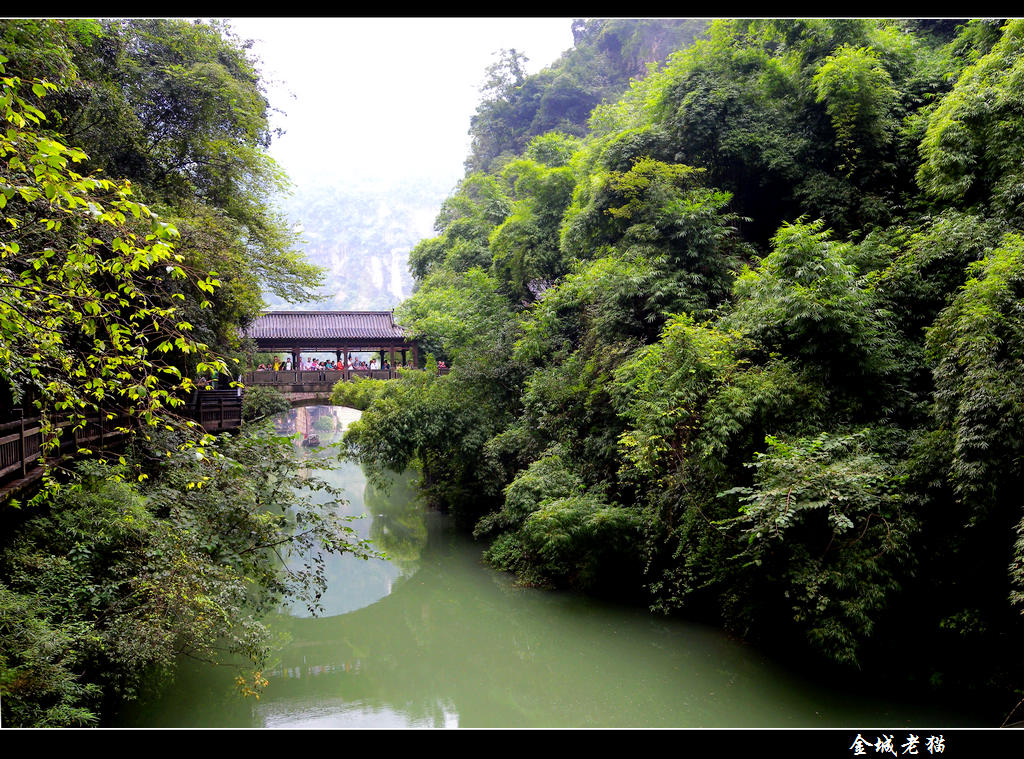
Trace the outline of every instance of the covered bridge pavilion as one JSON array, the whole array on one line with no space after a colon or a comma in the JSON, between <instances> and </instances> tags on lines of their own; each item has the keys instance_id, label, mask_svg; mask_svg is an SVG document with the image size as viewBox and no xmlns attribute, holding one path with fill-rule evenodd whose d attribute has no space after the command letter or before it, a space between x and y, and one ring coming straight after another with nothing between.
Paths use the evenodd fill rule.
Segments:
<instances>
[{"instance_id":1,"label":"covered bridge pavilion","mask_svg":"<svg viewBox=\"0 0 1024 759\"><path fill-rule=\"evenodd\" d=\"M304 384L350 378L358 376L386 379L394 377L396 365L406 363L411 356L412 366L418 366L418 347L407 336L405 330L394 322L392 311L294 311L290 312L267 312L253 322L244 334L256 343L257 351L275 353L292 353L292 369L287 372L262 371L252 372L246 379L246 384ZM378 352L382 368L386 355L390 357L390 370L346 370L335 372L297 371L302 353L334 352L341 367L347 367L350 353Z\"/></svg>"}]
</instances>

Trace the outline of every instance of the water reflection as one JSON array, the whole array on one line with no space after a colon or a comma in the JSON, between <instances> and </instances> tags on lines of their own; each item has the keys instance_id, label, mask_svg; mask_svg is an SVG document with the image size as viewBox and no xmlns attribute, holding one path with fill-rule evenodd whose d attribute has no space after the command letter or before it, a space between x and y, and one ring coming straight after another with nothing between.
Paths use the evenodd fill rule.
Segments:
<instances>
[{"instance_id":1,"label":"water reflection","mask_svg":"<svg viewBox=\"0 0 1024 759\"><path fill-rule=\"evenodd\" d=\"M363 538L369 537L377 550L386 554L388 558L363 560L349 555L333 555L325 557L328 588L321 600L324 616L339 615L368 606L391 593L396 583L416 572L421 552L426 542L426 524L423 510L417 505L410 475L395 476L386 493L369 483L358 464L337 461L337 450L334 444L339 442L347 425L359 417L360 412L345 407L309 406L290 410L275 417L274 423L277 434L295 436L294 444L308 462L310 472L344 491L347 502L341 506L341 513L362 518L350 523ZM288 611L295 616L310 616L304 604L296 603ZM313 491L312 497L322 503L328 499L327 493Z\"/></svg>"}]
</instances>

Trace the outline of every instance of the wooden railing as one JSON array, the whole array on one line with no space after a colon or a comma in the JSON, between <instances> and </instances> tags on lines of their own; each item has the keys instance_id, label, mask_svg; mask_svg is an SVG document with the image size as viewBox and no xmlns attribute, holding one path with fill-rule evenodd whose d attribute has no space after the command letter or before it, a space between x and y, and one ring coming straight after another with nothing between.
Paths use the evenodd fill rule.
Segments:
<instances>
[{"instance_id":1,"label":"wooden railing","mask_svg":"<svg viewBox=\"0 0 1024 759\"><path fill-rule=\"evenodd\" d=\"M0 424L0 499L41 475L38 464L43 453L44 441L41 416L21 418ZM56 418L52 423L60 432L58 446L46 449L46 457L50 460L75 457L81 449L102 450L120 444L128 431L137 426L136 419L124 414L108 420L105 413L85 416L84 424L75 429L69 418ZM185 407L185 413L201 424L208 433L238 428L241 424L242 397L238 390L201 391L191 404Z\"/></svg>"},{"instance_id":2,"label":"wooden railing","mask_svg":"<svg viewBox=\"0 0 1024 759\"><path fill-rule=\"evenodd\" d=\"M243 374L242 381L244 385L316 385L321 384L332 386L339 381L351 381L355 378L383 380L397 379L400 370L377 369L371 370L365 369L305 371L301 370L275 371L271 369L251 371ZM438 370L439 375L447 374L451 369L445 367Z\"/></svg>"},{"instance_id":3,"label":"wooden railing","mask_svg":"<svg viewBox=\"0 0 1024 759\"><path fill-rule=\"evenodd\" d=\"M22 418L16 421L0 424L0 481L15 475L25 478L29 466L33 466L40 455L42 444L42 433L39 418Z\"/></svg>"},{"instance_id":4,"label":"wooden railing","mask_svg":"<svg viewBox=\"0 0 1024 759\"><path fill-rule=\"evenodd\" d=\"M259 370L248 372L243 375L243 384L248 385L299 385L322 384L332 386L339 381L350 381L357 377L365 379L393 379L398 377L398 370L353 370L298 371L292 370L287 371Z\"/></svg>"},{"instance_id":5,"label":"wooden railing","mask_svg":"<svg viewBox=\"0 0 1024 759\"><path fill-rule=\"evenodd\" d=\"M228 390L214 390L200 391L198 401L191 405L192 416L208 432L212 432L237 428L241 425L242 397L241 393L235 389Z\"/></svg>"},{"instance_id":6,"label":"wooden railing","mask_svg":"<svg viewBox=\"0 0 1024 759\"><path fill-rule=\"evenodd\" d=\"M0 482L17 477L26 478L42 454L44 441L41 417L35 416L0 424ZM46 451L48 457L57 458L73 454L83 448L104 448L110 443L123 437L123 429L131 425L132 420L127 415L108 420L105 415L86 416L84 426L72 430L71 420L57 418L53 426L60 431L59 445Z\"/></svg>"}]
</instances>

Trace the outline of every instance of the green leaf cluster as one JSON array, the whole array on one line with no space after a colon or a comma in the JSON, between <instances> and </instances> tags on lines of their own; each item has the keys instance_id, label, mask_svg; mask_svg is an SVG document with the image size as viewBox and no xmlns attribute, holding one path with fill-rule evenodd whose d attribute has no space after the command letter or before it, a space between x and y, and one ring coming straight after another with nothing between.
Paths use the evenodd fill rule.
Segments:
<instances>
[{"instance_id":1,"label":"green leaf cluster","mask_svg":"<svg viewBox=\"0 0 1024 759\"><path fill-rule=\"evenodd\" d=\"M1009 644L1022 632L1018 606L1024 597L1020 463L1022 312L1017 92L1021 23L845 19L714 20L701 38L636 76L626 91L591 110L586 130L559 126L540 138L530 133L524 102L565 96L569 82L516 75L511 57L477 114L469 174L438 216L438 236L420 244L410 262L419 289L402 310L424 344L453 368L445 377L405 377L374 399L349 439L350 452L378 465L421 464L424 490L490 543L487 559L530 584L618 591L658 609L716 620L735 633L816 661L880 672L899 659L913 678L1015 703L1022 675ZM616 27L580 23L576 57Z\"/></svg>"},{"instance_id":2,"label":"green leaf cluster","mask_svg":"<svg viewBox=\"0 0 1024 759\"><path fill-rule=\"evenodd\" d=\"M272 207L286 180L265 151L271 136L259 72L243 44L222 24L159 19L118 21L8 19L0 22L0 279L0 421L11 418L19 404L26 416L42 415L45 461L64 435L99 414L107 430L131 433L119 455L82 450L76 469L49 466L43 488L26 504L10 500L0 512L0 684L6 722L17 725L92 725L116 701L138 695L185 653L216 661L224 649L248 657L255 671L241 680L249 691L260 685L270 637L261 619L287 597L301 598L315 610L325 579L320 551L371 553L332 510L319 507L302 487L328 492L328 503L339 496L325 484L301 478L291 443L248 423L280 406L281 398L247 396L245 431L213 440L182 415L186 401L213 378L232 378L230 354L242 351L239 329L262 308L261 288L297 298L317 279Z\"/></svg>"}]
</instances>

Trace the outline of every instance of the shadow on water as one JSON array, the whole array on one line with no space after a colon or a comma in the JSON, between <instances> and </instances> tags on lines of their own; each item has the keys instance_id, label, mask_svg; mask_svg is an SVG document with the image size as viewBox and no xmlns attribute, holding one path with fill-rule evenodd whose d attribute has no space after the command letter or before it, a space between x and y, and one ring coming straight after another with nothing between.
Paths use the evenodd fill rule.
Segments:
<instances>
[{"instance_id":1,"label":"shadow on water","mask_svg":"<svg viewBox=\"0 0 1024 759\"><path fill-rule=\"evenodd\" d=\"M454 532L443 515L426 511L416 503L411 474L397 475L386 493L371 487L357 465L345 464L321 475L347 490L346 513L370 515L352 524L391 556L390 561L341 558L330 565L325 615L314 618L295 608L270 622L288 638L267 676L271 682L260 700L242 698L233 687L233 670L183 662L173 688L160 699L127 710L122 725L146 726L347 728L354 727L756 727L968 726L976 723L958 711L900 703L886 693L870 699L806 680L709 627L653 616L641 610L572 594L519 588L506 575L486 569L480 562L481 546ZM319 435L322 444L332 442L360 412L336 407L295 408L278 421L280 432ZM331 452L322 450L309 452L310 464Z\"/></svg>"}]
</instances>

